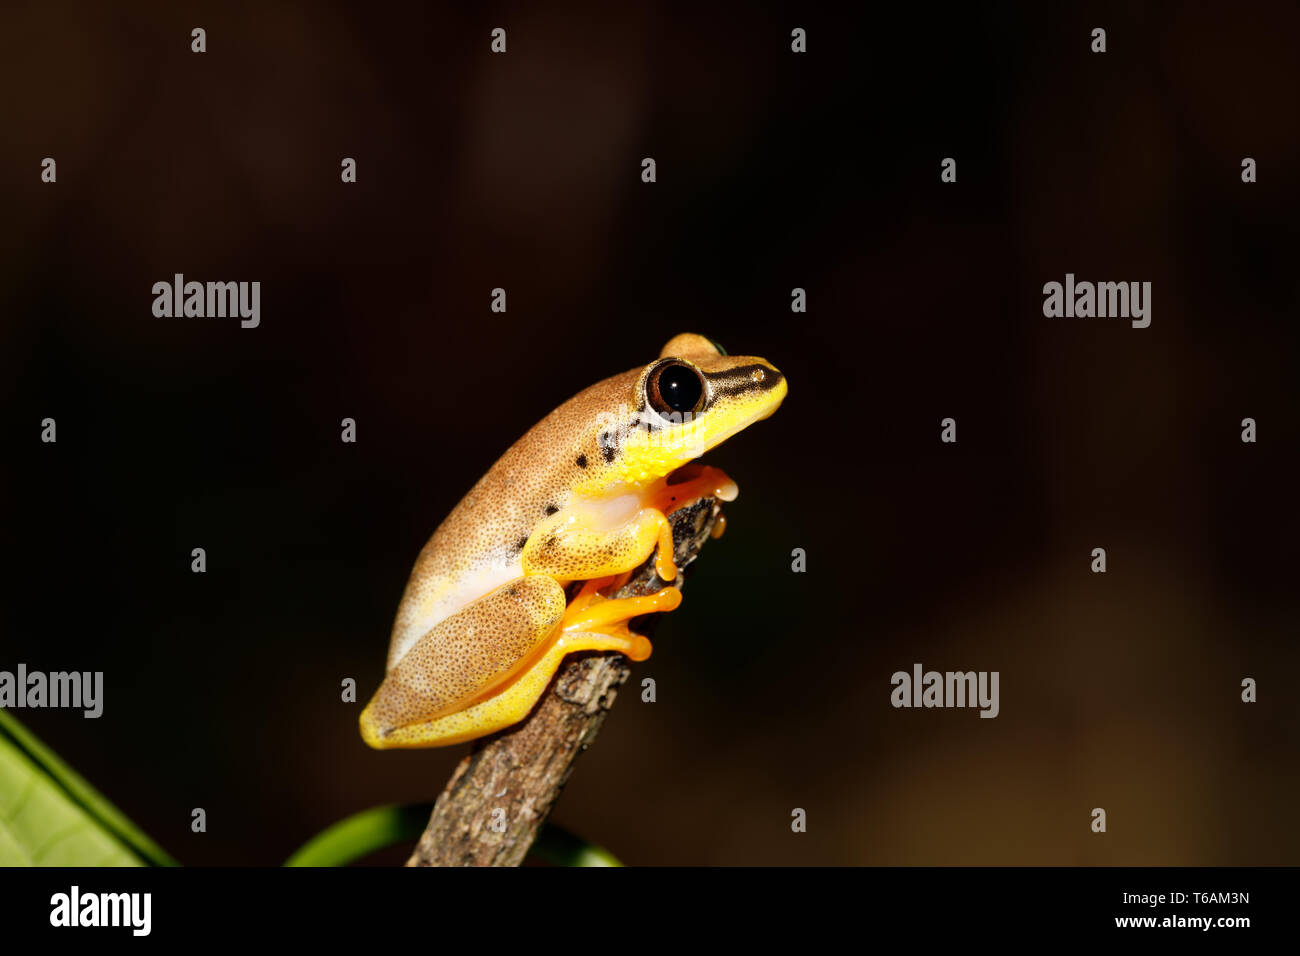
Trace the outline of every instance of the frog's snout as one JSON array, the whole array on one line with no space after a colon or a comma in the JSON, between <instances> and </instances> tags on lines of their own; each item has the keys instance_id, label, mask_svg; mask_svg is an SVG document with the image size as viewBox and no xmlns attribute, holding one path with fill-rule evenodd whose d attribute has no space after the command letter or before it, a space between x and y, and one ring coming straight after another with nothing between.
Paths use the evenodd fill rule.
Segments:
<instances>
[{"instance_id":1,"label":"frog's snout","mask_svg":"<svg viewBox=\"0 0 1300 956\"><path fill-rule=\"evenodd\" d=\"M388 749L389 746L385 739L393 728L386 726L376 715L373 700L363 711L359 719L361 735L365 743L375 749Z\"/></svg>"},{"instance_id":2,"label":"frog's snout","mask_svg":"<svg viewBox=\"0 0 1300 956\"><path fill-rule=\"evenodd\" d=\"M759 360L759 367L755 370L754 375L759 377L756 382L764 391L766 395L766 407L756 420L761 421L772 415L780 405L788 393L788 383L783 373L765 360Z\"/></svg>"}]
</instances>

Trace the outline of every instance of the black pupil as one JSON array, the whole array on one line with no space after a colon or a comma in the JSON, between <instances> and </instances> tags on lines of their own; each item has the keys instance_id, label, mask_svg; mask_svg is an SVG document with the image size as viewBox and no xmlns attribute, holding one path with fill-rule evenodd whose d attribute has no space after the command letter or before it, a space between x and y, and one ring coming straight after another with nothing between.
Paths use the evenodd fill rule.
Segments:
<instances>
[{"instance_id":1,"label":"black pupil","mask_svg":"<svg viewBox=\"0 0 1300 956\"><path fill-rule=\"evenodd\" d=\"M675 365L664 368L658 379L658 388L660 395L667 406L675 412L686 412L694 409L702 396L702 384L698 376L692 369L683 366Z\"/></svg>"}]
</instances>

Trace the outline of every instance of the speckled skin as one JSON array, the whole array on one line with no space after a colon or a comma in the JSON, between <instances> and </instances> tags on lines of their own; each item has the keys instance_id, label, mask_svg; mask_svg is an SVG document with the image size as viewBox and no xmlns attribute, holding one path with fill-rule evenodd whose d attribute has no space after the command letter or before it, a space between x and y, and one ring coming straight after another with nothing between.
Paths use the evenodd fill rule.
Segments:
<instances>
[{"instance_id":1,"label":"speckled skin","mask_svg":"<svg viewBox=\"0 0 1300 956\"><path fill-rule=\"evenodd\" d=\"M627 401L641 372L639 368L591 386L556 409L507 450L447 516L419 554L401 602L393 632L388 666L392 668L422 625L428 627L431 608L460 581L487 567L512 567L520 561L522 546L552 508L557 512L568 505L574 488L590 477L603 484L609 469L592 428L586 427L602 411Z\"/></svg>"},{"instance_id":2,"label":"speckled skin","mask_svg":"<svg viewBox=\"0 0 1300 956\"><path fill-rule=\"evenodd\" d=\"M431 639L417 641L386 676L395 703L387 715L393 724L400 726L433 719L504 682L560 622L566 607L565 591L552 579L543 575L525 576L493 591L436 625L430 633Z\"/></svg>"},{"instance_id":3,"label":"speckled skin","mask_svg":"<svg viewBox=\"0 0 1300 956\"><path fill-rule=\"evenodd\" d=\"M706 338L688 334L672 338L656 362L594 384L557 408L508 449L450 513L419 554L395 619L387 663L388 676L362 717L362 734L372 746L437 746L482 735L523 717L566 652L590 647L631 652L627 629L613 624L576 633L561 628L567 582L618 574L639 566L653 551L667 522L658 506L665 475L776 409L787 391L784 377L763 359L722 355ZM706 385L701 409L690 422L678 423L656 413L647 401L647 379L668 358L696 368Z\"/></svg>"}]
</instances>

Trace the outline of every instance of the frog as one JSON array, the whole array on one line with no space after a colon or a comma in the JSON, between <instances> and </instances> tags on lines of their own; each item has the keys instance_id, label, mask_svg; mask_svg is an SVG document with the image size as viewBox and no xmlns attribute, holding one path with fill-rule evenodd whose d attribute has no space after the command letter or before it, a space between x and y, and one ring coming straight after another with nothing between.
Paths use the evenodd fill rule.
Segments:
<instances>
[{"instance_id":1,"label":"frog","mask_svg":"<svg viewBox=\"0 0 1300 956\"><path fill-rule=\"evenodd\" d=\"M360 716L361 737L374 749L441 747L472 740L513 726L529 715L566 656L581 651L617 652L637 663L650 658L651 642L628 627L633 619L674 610L681 602L670 515L705 498L734 502L739 489L725 473L696 459L778 409L789 389L784 375L764 358L730 355L703 334L683 333L670 339L653 362L603 380L565 401L508 448L439 525L417 556L393 620L384 678ZM611 597L632 573L650 561L663 588L639 597Z\"/></svg>"}]
</instances>

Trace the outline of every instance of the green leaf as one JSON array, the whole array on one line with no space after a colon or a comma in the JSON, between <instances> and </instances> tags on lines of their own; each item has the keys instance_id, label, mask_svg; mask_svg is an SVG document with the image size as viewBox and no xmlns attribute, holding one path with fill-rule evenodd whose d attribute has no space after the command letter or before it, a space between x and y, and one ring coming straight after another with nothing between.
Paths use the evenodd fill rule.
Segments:
<instances>
[{"instance_id":1,"label":"green leaf","mask_svg":"<svg viewBox=\"0 0 1300 956\"><path fill-rule=\"evenodd\" d=\"M381 849L400 843L416 841L423 831L433 806L429 804L407 806L387 805L365 810L339 821L322 831L297 850L283 865L294 867L330 867L346 865Z\"/></svg>"},{"instance_id":2,"label":"green leaf","mask_svg":"<svg viewBox=\"0 0 1300 956\"><path fill-rule=\"evenodd\" d=\"M546 823L530 851L539 858L555 866L578 867L622 867L621 862L604 848L586 841L556 825Z\"/></svg>"},{"instance_id":3,"label":"green leaf","mask_svg":"<svg viewBox=\"0 0 1300 956\"><path fill-rule=\"evenodd\" d=\"M284 866L344 866L380 850L401 843L413 843L423 832L434 805L426 803L406 806L387 805L364 810L332 825L308 841L285 862ZM545 824L532 848L532 853L538 858L557 866L622 866L620 862L603 848L587 843L553 824Z\"/></svg>"},{"instance_id":4,"label":"green leaf","mask_svg":"<svg viewBox=\"0 0 1300 956\"><path fill-rule=\"evenodd\" d=\"M4 709L0 709L0 866L138 866L144 863L166 866L176 865L176 861L143 833L132 822Z\"/></svg>"}]
</instances>

